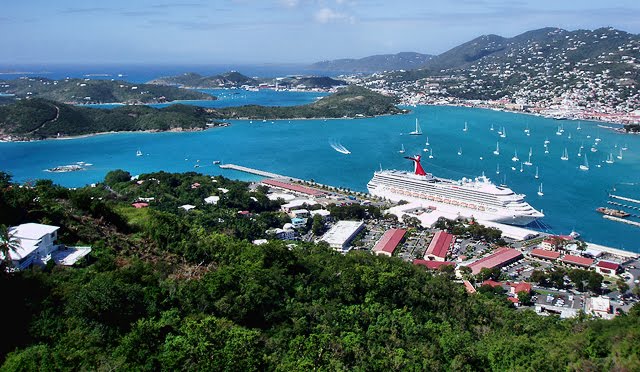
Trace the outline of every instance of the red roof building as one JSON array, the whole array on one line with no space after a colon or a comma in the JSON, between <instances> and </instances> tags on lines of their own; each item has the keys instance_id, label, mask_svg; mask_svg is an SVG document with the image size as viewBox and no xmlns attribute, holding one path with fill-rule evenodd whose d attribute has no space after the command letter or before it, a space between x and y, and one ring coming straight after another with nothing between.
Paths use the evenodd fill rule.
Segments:
<instances>
[{"instance_id":1,"label":"red roof building","mask_svg":"<svg viewBox=\"0 0 640 372\"><path fill-rule=\"evenodd\" d=\"M463 280L463 282L465 289L469 294L473 294L477 292L473 285L467 280Z\"/></svg>"},{"instance_id":2,"label":"red roof building","mask_svg":"<svg viewBox=\"0 0 640 372\"><path fill-rule=\"evenodd\" d=\"M493 268L500 268L523 258L523 256L521 252L515 249L511 248L504 247L500 248L490 255L486 257L480 259L467 266L472 270L472 275L477 275L484 268L492 269Z\"/></svg>"},{"instance_id":3,"label":"red roof building","mask_svg":"<svg viewBox=\"0 0 640 372\"><path fill-rule=\"evenodd\" d=\"M599 261L596 265L596 272L597 272L603 275L608 275L612 276L617 274L621 267L618 263L606 261Z\"/></svg>"},{"instance_id":4,"label":"red roof building","mask_svg":"<svg viewBox=\"0 0 640 372\"><path fill-rule=\"evenodd\" d=\"M439 267L446 266L453 266L457 265L453 262L445 261L439 261L423 260L417 259L413 261L413 265L418 265L426 267L428 269L433 270L437 270L441 268Z\"/></svg>"},{"instance_id":5,"label":"red roof building","mask_svg":"<svg viewBox=\"0 0 640 372\"><path fill-rule=\"evenodd\" d=\"M397 247L402 240L407 230L401 229L389 229L385 233L376 244L373 249L374 253L379 255L383 255L392 256Z\"/></svg>"},{"instance_id":6,"label":"red roof building","mask_svg":"<svg viewBox=\"0 0 640 372\"><path fill-rule=\"evenodd\" d=\"M316 197L321 196L326 194L321 191L307 187L303 186L280 181L272 179L262 180L262 184L273 187L281 189L311 196Z\"/></svg>"},{"instance_id":7,"label":"red roof building","mask_svg":"<svg viewBox=\"0 0 640 372\"><path fill-rule=\"evenodd\" d=\"M144 202L137 202L135 203L131 203L133 204L131 205L137 209L144 208L149 206L149 204Z\"/></svg>"},{"instance_id":8,"label":"red roof building","mask_svg":"<svg viewBox=\"0 0 640 372\"><path fill-rule=\"evenodd\" d=\"M590 267L594 262L594 260L592 259L579 256L571 255L565 255L563 259L562 258L562 262L571 265L586 268Z\"/></svg>"},{"instance_id":9,"label":"red roof building","mask_svg":"<svg viewBox=\"0 0 640 372\"><path fill-rule=\"evenodd\" d=\"M531 252L530 255L534 257L543 259L548 260L557 260L560 256L561 255L559 252L542 249L538 248L534 248Z\"/></svg>"},{"instance_id":10,"label":"red roof building","mask_svg":"<svg viewBox=\"0 0 640 372\"><path fill-rule=\"evenodd\" d=\"M519 292L523 292L530 293L532 289L532 285L529 283L525 282L522 282L518 283L511 283L511 287L510 292L514 294L517 299L517 295Z\"/></svg>"},{"instance_id":11,"label":"red roof building","mask_svg":"<svg viewBox=\"0 0 640 372\"><path fill-rule=\"evenodd\" d=\"M449 250L451 247L454 240L454 236L444 231L440 230L435 234L430 243L424 255L424 260L445 261Z\"/></svg>"},{"instance_id":12,"label":"red roof building","mask_svg":"<svg viewBox=\"0 0 640 372\"><path fill-rule=\"evenodd\" d=\"M482 282L482 286L487 285L492 286L490 287L495 287L502 286L502 283L497 281L491 280L493 279L489 279Z\"/></svg>"}]
</instances>

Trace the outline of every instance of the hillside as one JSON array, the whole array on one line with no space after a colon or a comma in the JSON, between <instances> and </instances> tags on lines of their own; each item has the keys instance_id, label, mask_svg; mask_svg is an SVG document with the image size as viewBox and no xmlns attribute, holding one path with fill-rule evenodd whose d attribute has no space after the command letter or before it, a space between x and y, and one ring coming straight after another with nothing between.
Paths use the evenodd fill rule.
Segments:
<instances>
[{"instance_id":1,"label":"hillside","mask_svg":"<svg viewBox=\"0 0 640 372\"><path fill-rule=\"evenodd\" d=\"M395 257L378 256L358 249L343 255L323 244L272 240L260 246L249 243L253 238L266 236L264 231L289 219L279 211L280 201L269 200L263 187L252 191L247 183L194 173L175 174L163 172L140 174L135 181L127 171L111 171L96 186L69 190L42 179L26 187L11 182L11 176L0 172L0 227L43 221L59 227L59 242L70 246L91 245L92 253L73 267L54 266L52 259L46 267L13 272L0 271L0 283L4 296L5 336L0 341L0 368L4 371L120 370L125 371L308 371L312 370L413 371L606 371L637 371L640 367L637 344L640 337L640 310L637 304L627 314L608 321L583 316L573 319L537 315L533 310L517 310L505 296L484 285L473 295L468 295L449 270L429 271ZM147 208L136 209L130 204L140 197L156 197ZM354 205L371 218L382 218L378 209ZM343 214L355 208L332 206L332 217ZM203 203L204 197L215 194L221 198L216 205ZM188 213L176 206L188 203L198 206Z\"/></svg>"},{"instance_id":2,"label":"hillside","mask_svg":"<svg viewBox=\"0 0 640 372\"><path fill-rule=\"evenodd\" d=\"M132 83L123 81L76 79L53 80L44 78L22 78L13 80L0 80L0 93L13 94L18 98L41 98L61 102L74 104L107 103L146 104L168 102L178 100L215 100L213 96L199 92L181 89L174 87Z\"/></svg>"},{"instance_id":3,"label":"hillside","mask_svg":"<svg viewBox=\"0 0 640 372\"><path fill-rule=\"evenodd\" d=\"M311 76L297 76L293 77L288 77L275 79L280 88L287 88L289 89L293 88L304 89L316 89L327 90L335 87L348 85L344 80L334 79L329 77ZM276 84L273 81L272 84Z\"/></svg>"},{"instance_id":4,"label":"hillside","mask_svg":"<svg viewBox=\"0 0 640 372\"><path fill-rule=\"evenodd\" d=\"M269 107L253 105L227 108L217 110L222 117L229 118L262 119L321 118L338 118L347 117L351 118L403 113L404 111L395 106L395 99L372 91L366 88L355 86L348 86L331 95L325 97L313 103L305 105L288 107Z\"/></svg>"},{"instance_id":5,"label":"hillside","mask_svg":"<svg viewBox=\"0 0 640 372\"><path fill-rule=\"evenodd\" d=\"M345 59L329 60L314 63L308 67L313 70L334 71L356 73L368 73L385 71L414 69L422 66L434 56L412 52L403 52L395 54L374 55L358 59Z\"/></svg>"},{"instance_id":6,"label":"hillside","mask_svg":"<svg viewBox=\"0 0 640 372\"><path fill-rule=\"evenodd\" d=\"M162 109L157 109L146 106L125 106L109 110L80 107L41 99L35 99L21 100L10 105L0 106L0 137L15 140L19 139L24 140L64 137L105 132L130 131L155 131L204 129L213 122L213 116L204 109L193 106L179 105L172 105Z\"/></svg>"},{"instance_id":7,"label":"hillside","mask_svg":"<svg viewBox=\"0 0 640 372\"><path fill-rule=\"evenodd\" d=\"M175 76L162 77L149 81L147 84L176 86L194 88L225 88L240 87L244 85L257 86L258 82L257 80L246 76L236 71L231 71L223 74L210 76L203 76L199 74L191 72Z\"/></svg>"}]
</instances>

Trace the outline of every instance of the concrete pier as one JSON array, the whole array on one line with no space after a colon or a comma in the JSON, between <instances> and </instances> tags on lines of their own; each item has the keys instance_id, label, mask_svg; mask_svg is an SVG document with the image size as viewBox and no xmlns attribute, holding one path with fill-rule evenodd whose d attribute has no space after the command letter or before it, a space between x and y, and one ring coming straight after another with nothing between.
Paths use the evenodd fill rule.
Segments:
<instances>
[{"instance_id":1,"label":"concrete pier","mask_svg":"<svg viewBox=\"0 0 640 372\"><path fill-rule=\"evenodd\" d=\"M269 178L283 179L292 180L299 180L295 178L277 174L270 172L260 170L242 166L233 164L223 164L219 166L222 169L229 169L257 175L262 176Z\"/></svg>"}]
</instances>

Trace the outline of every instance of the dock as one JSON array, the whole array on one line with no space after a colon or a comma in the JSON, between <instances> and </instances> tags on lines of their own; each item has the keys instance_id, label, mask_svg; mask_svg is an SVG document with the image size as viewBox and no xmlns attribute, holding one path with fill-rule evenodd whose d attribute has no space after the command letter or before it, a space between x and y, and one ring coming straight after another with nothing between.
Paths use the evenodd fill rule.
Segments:
<instances>
[{"instance_id":1,"label":"dock","mask_svg":"<svg viewBox=\"0 0 640 372\"><path fill-rule=\"evenodd\" d=\"M262 176L268 178L282 179L295 180L299 180L295 178L277 174L252 168L242 166L233 164L223 164L219 166L222 169L229 169L243 172L257 175Z\"/></svg>"},{"instance_id":2,"label":"dock","mask_svg":"<svg viewBox=\"0 0 640 372\"><path fill-rule=\"evenodd\" d=\"M631 221L616 217L607 215L603 215L603 218L611 220L618 222L620 222L631 225L635 226L640 227L640 222Z\"/></svg>"},{"instance_id":3,"label":"dock","mask_svg":"<svg viewBox=\"0 0 640 372\"><path fill-rule=\"evenodd\" d=\"M621 196L610 194L609 197L625 201L635 203L640 204L640 200L629 198Z\"/></svg>"}]
</instances>

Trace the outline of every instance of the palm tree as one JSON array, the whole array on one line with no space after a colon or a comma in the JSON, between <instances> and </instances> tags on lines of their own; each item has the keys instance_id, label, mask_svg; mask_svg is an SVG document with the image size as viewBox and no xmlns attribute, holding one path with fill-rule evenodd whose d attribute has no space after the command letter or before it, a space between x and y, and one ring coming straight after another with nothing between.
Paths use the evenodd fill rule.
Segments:
<instances>
[{"instance_id":1,"label":"palm tree","mask_svg":"<svg viewBox=\"0 0 640 372\"><path fill-rule=\"evenodd\" d=\"M16 252L20 246L19 240L13 236L13 234L9 233L9 229L4 225L0 224L0 255L2 255L2 261L0 265L2 265L9 263L10 266L10 260L7 259L10 252Z\"/></svg>"}]
</instances>

